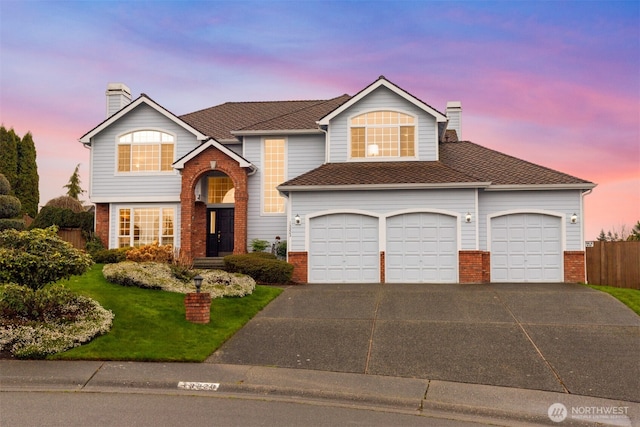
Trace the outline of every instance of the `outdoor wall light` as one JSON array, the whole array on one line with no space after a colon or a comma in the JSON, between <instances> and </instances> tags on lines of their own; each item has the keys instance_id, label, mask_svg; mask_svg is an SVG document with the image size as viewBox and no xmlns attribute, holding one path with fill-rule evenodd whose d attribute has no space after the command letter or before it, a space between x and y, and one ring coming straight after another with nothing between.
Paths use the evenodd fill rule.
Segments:
<instances>
[{"instance_id":1,"label":"outdoor wall light","mask_svg":"<svg viewBox=\"0 0 640 427\"><path fill-rule=\"evenodd\" d=\"M301 223L301 218L297 213L294 218L294 221L295 225L300 225Z\"/></svg>"},{"instance_id":2,"label":"outdoor wall light","mask_svg":"<svg viewBox=\"0 0 640 427\"><path fill-rule=\"evenodd\" d=\"M472 218L471 214L468 211L465 216L465 221L466 223L470 223Z\"/></svg>"},{"instance_id":3,"label":"outdoor wall light","mask_svg":"<svg viewBox=\"0 0 640 427\"><path fill-rule=\"evenodd\" d=\"M570 221L573 224L577 223L578 218L576 213L575 213L571 216Z\"/></svg>"},{"instance_id":4,"label":"outdoor wall light","mask_svg":"<svg viewBox=\"0 0 640 427\"><path fill-rule=\"evenodd\" d=\"M200 293L203 277L198 274L193 278L195 285L196 289L196 293Z\"/></svg>"}]
</instances>

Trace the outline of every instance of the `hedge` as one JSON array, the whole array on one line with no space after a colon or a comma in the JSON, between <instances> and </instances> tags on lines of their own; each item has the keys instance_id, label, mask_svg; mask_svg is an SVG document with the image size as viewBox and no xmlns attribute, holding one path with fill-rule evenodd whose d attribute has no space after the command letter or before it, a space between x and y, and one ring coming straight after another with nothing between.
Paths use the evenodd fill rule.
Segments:
<instances>
[{"instance_id":1,"label":"hedge","mask_svg":"<svg viewBox=\"0 0 640 427\"><path fill-rule=\"evenodd\" d=\"M294 266L285 261L277 260L273 254L262 252L254 252L254 253L239 255L231 255L224 257L225 269L230 272L237 272L251 276L257 283L278 284L283 284L291 281Z\"/></svg>"}]
</instances>

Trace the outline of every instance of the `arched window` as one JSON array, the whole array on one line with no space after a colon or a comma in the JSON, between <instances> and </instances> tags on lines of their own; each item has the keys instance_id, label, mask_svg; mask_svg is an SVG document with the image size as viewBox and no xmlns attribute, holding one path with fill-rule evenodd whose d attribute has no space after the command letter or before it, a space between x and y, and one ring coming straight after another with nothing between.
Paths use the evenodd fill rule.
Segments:
<instances>
[{"instance_id":1,"label":"arched window","mask_svg":"<svg viewBox=\"0 0 640 427\"><path fill-rule=\"evenodd\" d=\"M120 136L118 140L118 160L117 168L118 172L167 172L172 170L171 166L174 160L174 152L175 140L174 136L164 132L149 130L131 132Z\"/></svg>"},{"instance_id":2,"label":"arched window","mask_svg":"<svg viewBox=\"0 0 640 427\"><path fill-rule=\"evenodd\" d=\"M415 118L403 113L392 111L375 111L359 115L351 119L351 158L385 157L415 157Z\"/></svg>"}]
</instances>

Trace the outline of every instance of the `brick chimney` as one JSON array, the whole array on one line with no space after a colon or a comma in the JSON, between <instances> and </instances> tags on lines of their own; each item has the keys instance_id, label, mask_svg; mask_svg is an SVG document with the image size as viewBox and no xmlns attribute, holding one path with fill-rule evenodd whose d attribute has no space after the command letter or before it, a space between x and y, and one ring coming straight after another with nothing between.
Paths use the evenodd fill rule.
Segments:
<instances>
[{"instance_id":1,"label":"brick chimney","mask_svg":"<svg viewBox=\"0 0 640 427\"><path fill-rule=\"evenodd\" d=\"M448 101L446 108L446 115L449 120L447 125L447 129L456 130L457 138L460 142L462 140L461 131L461 119L462 107L460 101Z\"/></svg>"},{"instance_id":2,"label":"brick chimney","mask_svg":"<svg viewBox=\"0 0 640 427\"><path fill-rule=\"evenodd\" d=\"M107 118L111 116L118 111L131 102L131 90L125 84L121 83L109 83L107 87L106 94L106 116Z\"/></svg>"}]
</instances>

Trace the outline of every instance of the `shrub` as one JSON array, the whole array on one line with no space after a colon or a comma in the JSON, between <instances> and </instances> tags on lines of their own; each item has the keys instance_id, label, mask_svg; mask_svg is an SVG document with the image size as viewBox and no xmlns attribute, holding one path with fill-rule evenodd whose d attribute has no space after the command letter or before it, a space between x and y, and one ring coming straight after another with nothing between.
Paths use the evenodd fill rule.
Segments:
<instances>
[{"instance_id":1,"label":"shrub","mask_svg":"<svg viewBox=\"0 0 640 427\"><path fill-rule=\"evenodd\" d=\"M88 253L92 255L98 251L106 249L103 243L102 242L95 234L91 233L89 238L88 238L86 243L85 248Z\"/></svg>"},{"instance_id":2,"label":"shrub","mask_svg":"<svg viewBox=\"0 0 640 427\"><path fill-rule=\"evenodd\" d=\"M98 250L90 254L94 262L100 264L106 264L122 262L126 260L127 254L132 248L130 247L124 247L122 248L110 249L106 249Z\"/></svg>"},{"instance_id":3,"label":"shrub","mask_svg":"<svg viewBox=\"0 0 640 427\"><path fill-rule=\"evenodd\" d=\"M94 217L93 213L84 211L79 212L75 212L71 209L53 206L45 206L40 211L30 226L29 229L40 228L46 228L54 225L60 228L80 228L86 233L91 233L94 227Z\"/></svg>"},{"instance_id":4,"label":"shrub","mask_svg":"<svg viewBox=\"0 0 640 427\"><path fill-rule=\"evenodd\" d=\"M142 262L158 262L169 263L173 261L173 247L170 245L160 245L157 243L153 243L153 244L136 247L133 248L127 252L126 257L127 261Z\"/></svg>"},{"instance_id":5,"label":"shrub","mask_svg":"<svg viewBox=\"0 0 640 427\"><path fill-rule=\"evenodd\" d=\"M0 195L9 195L11 192L11 186L5 175L4 175L0 173Z\"/></svg>"},{"instance_id":6,"label":"shrub","mask_svg":"<svg viewBox=\"0 0 640 427\"><path fill-rule=\"evenodd\" d=\"M70 210L75 213L85 212L85 210L81 202L78 200L69 196L62 196L49 200L45 205L45 207L52 207Z\"/></svg>"},{"instance_id":7,"label":"shrub","mask_svg":"<svg viewBox=\"0 0 640 427\"><path fill-rule=\"evenodd\" d=\"M269 247L269 243L268 241L255 238L251 242L251 247L253 252L262 252Z\"/></svg>"},{"instance_id":8,"label":"shrub","mask_svg":"<svg viewBox=\"0 0 640 427\"><path fill-rule=\"evenodd\" d=\"M236 272L249 275L255 279L258 283L281 284L286 283L290 281L293 273L293 265L281 260L277 260L273 254L259 255L256 252L251 254L237 255L231 255L224 257L225 267L229 272Z\"/></svg>"},{"instance_id":9,"label":"shrub","mask_svg":"<svg viewBox=\"0 0 640 427\"><path fill-rule=\"evenodd\" d=\"M75 294L60 285L55 285L34 291L23 286L9 284L0 286L0 350L8 350L15 356L21 358L43 358L48 354L56 353L79 345L90 340L97 335L107 332L112 324L113 314L91 299Z\"/></svg>"},{"instance_id":10,"label":"shrub","mask_svg":"<svg viewBox=\"0 0 640 427\"><path fill-rule=\"evenodd\" d=\"M252 293L256 282L249 276L216 270L193 270L185 277L175 277L173 266L165 263L149 262L141 263L126 261L121 263L105 265L102 272L107 281L124 286L132 286L150 289L159 289L170 292L185 293L195 292L195 286L190 277L200 274L203 278L201 291L210 293L213 298L234 296L235 297L244 296Z\"/></svg>"},{"instance_id":11,"label":"shrub","mask_svg":"<svg viewBox=\"0 0 640 427\"><path fill-rule=\"evenodd\" d=\"M0 283L15 283L26 286L32 289L38 289L64 278L84 273L93 263L90 256L81 251L76 249L69 243L58 238L56 226L45 229L36 229L28 231L6 230L0 232Z\"/></svg>"},{"instance_id":12,"label":"shrub","mask_svg":"<svg viewBox=\"0 0 640 427\"><path fill-rule=\"evenodd\" d=\"M7 218L0 218L0 231L11 229L17 230L19 231L24 230L25 226L25 224L24 220L16 218L11 219Z\"/></svg>"},{"instance_id":13,"label":"shrub","mask_svg":"<svg viewBox=\"0 0 640 427\"><path fill-rule=\"evenodd\" d=\"M7 195L0 195L0 218L12 218L16 217L20 215L21 208L21 204L19 199L13 196Z\"/></svg>"},{"instance_id":14,"label":"shrub","mask_svg":"<svg viewBox=\"0 0 640 427\"><path fill-rule=\"evenodd\" d=\"M286 241L281 241L276 247L276 253L277 257L281 259L285 259L287 255L287 241L285 240Z\"/></svg>"}]
</instances>

